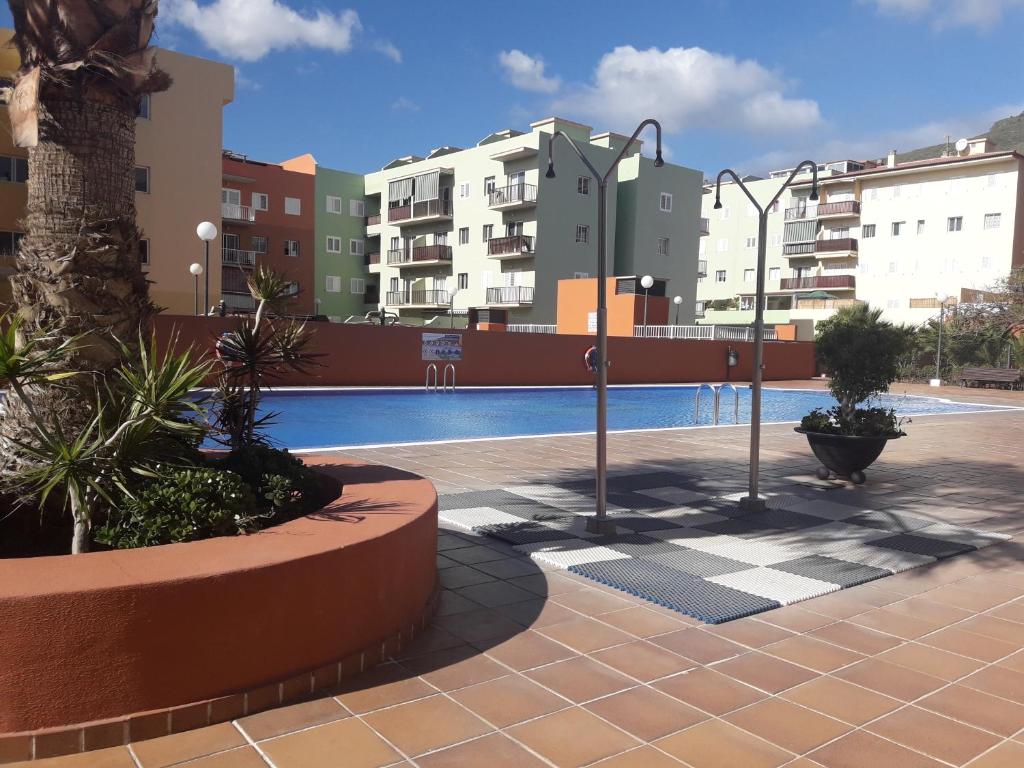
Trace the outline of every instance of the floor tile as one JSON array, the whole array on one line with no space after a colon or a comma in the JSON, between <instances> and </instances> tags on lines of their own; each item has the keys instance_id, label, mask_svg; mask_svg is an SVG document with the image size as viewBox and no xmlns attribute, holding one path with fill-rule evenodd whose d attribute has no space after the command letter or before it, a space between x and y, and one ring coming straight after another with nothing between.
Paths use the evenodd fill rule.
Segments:
<instances>
[{"instance_id":1,"label":"floor tile","mask_svg":"<svg viewBox=\"0 0 1024 768\"><path fill-rule=\"evenodd\" d=\"M898 710L866 726L867 730L920 752L950 763L961 765L976 757L1001 741L1001 737L984 732L942 716L912 706Z\"/></svg>"},{"instance_id":2,"label":"floor tile","mask_svg":"<svg viewBox=\"0 0 1024 768\"><path fill-rule=\"evenodd\" d=\"M539 628L538 632L548 638L568 646L578 652L587 653L633 641L634 637L620 630L596 620L588 618L579 618Z\"/></svg>"},{"instance_id":3,"label":"floor tile","mask_svg":"<svg viewBox=\"0 0 1024 768\"><path fill-rule=\"evenodd\" d=\"M820 763L827 768L864 768L868 766L891 768L940 768L943 764L931 758L864 731L855 731L809 754L809 758Z\"/></svg>"},{"instance_id":4,"label":"floor tile","mask_svg":"<svg viewBox=\"0 0 1024 768\"><path fill-rule=\"evenodd\" d=\"M968 768L1018 768L1024 764L1024 743L1006 741L970 763Z\"/></svg>"},{"instance_id":5,"label":"floor tile","mask_svg":"<svg viewBox=\"0 0 1024 768\"><path fill-rule=\"evenodd\" d=\"M508 674L508 669L474 648L468 647L421 656L401 663L413 675L420 677L429 684L443 691L450 691L501 677Z\"/></svg>"},{"instance_id":6,"label":"floor tile","mask_svg":"<svg viewBox=\"0 0 1024 768\"><path fill-rule=\"evenodd\" d=\"M364 716L365 722L404 753L412 757L482 735L492 730L486 723L455 702L443 696L438 695L383 710L379 710Z\"/></svg>"},{"instance_id":7,"label":"floor tile","mask_svg":"<svg viewBox=\"0 0 1024 768\"><path fill-rule=\"evenodd\" d=\"M959 684L941 689L916 703L916 705L982 729L1008 737L1013 735L1024 728L1024 706Z\"/></svg>"},{"instance_id":8,"label":"floor tile","mask_svg":"<svg viewBox=\"0 0 1024 768\"><path fill-rule=\"evenodd\" d=\"M951 682L978 670L983 664L979 661L928 646L915 643L908 643L880 654L877 658L902 666Z\"/></svg>"},{"instance_id":9,"label":"floor tile","mask_svg":"<svg viewBox=\"0 0 1024 768\"><path fill-rule=\"evenodd\" d=\"M455 691L450 695L458 702L497 727L502 728L560 710L570 705L570 702L520 675L513 675Z\"/></svg>"},{"instance_id":10,"label":"floor tile","mask_svg":"<svg viewBox=\"0 0 1024 768\"><path fill-rule=\"evenodd\" d=\"M734 726L718 720L710 720L656 742L656 746L695 768L775 768L789 761L793 755Z\"/></svg>"},{"instance_id":11,"label":"floor tile","mask_svg":"<svg viewBox=\"0 0 1024 768\"><path fill-rule=\"evenodd\" d=\"M351 712L359 714L425 697L437 693L432 687L413 676L402 667L396 664L387 664L378 667L360 675L343 681L341 691L336 698Z\"/></svg>"},{"instance_id":12,"label":"floor tile","mask_svg":"<svg viewBox=\"0 0 1024 768\"><path fill-rule=\"evenodd\" d=\"M484 606L490 608L533 599L533 593L503 581L491 581L461 588L457 590L458 594Z\"/></svg>"},{"instance_id":13,"label":"floor tile","mask_svg":"<svg viewBox=\"0 0 1024 768\"><path fill-rule=\"evenodd\" d=\"M584 589L563 594L553 598L556 603L587 616L597 616L614 611L622 610L630 607L632 603L619 597L594 589Z\"/></svg>"},{"instance_id":14,"label":"floor tile","mask_svg":"<svg viewBox=\"0 0 1024 768\"><path fill-rule=\"evenodd\" d=\"M266 768L267 763L253 747L244 747L220 753L206 757L184 764L182 768Z\"/></svg>"},{"instance_id":15,"label":"floor tile","mask_svg":"<svg viewBox=\"0 0 1024 768\"><path fill-rule=\"evenodd\" d=\"M934 632L919 639L921 643L986 662L993 662L1003 658L1017 650L1017 646L1003 641L966 631L954 626Z\"/></svg>"},{"instance_id":16,"label":"floor tile","mask_svg":"<svg viewBox=\"0 0 1024 768\"><path fill-rule=\"evenodd\" d=\"M751 648L759 648L792 637L792 632L752 618L746 618L707 628L707 632L722 637Z\"/></svg>"},{"instance_id":17,"label":"floor tile","mask_svg":"<svg viewBox=\"0 0 1024 768\"><path fill-rule=\"evenodd\" d=\"M585 708L589 710L641 740L649 742L683 729L707 719L707 715L671 697L647 687L638 687L590 702Z\"/></svg>"},{"instance_id":18,"label":"floor tile","mask_svg":"<svg viewBox=\"0 0 1024 768\"><path fill-rule=\"evenodd\" d=\"M340 756L344 756L345 768L379 768L399 761L402 756L370 729L367 725L355 718L343 720L284 736L261 743L260 747L277 768L337 768Z\"/></svg>"},{"instance_id":19,"label":"floor tile","mask_svg":"<svg viewBox=\"0 0 1024 768\"><path fill-rule=\"evenodd\" d=\"M668 633L683 628L680 618L671 617L652 609L639 606L600 615L600 620L604 623L609 624L638 637L645 638Z\"/></svg>"},{"instance_id":20,"label":"floor tile","mask_svg":"<svg viewBox=\"0 0 1024 768\"><path fill-rule=\"evenodd\" d=\"M9 768L136 768L136 764L127 748L120 746L86 753L53 758L42 759L9 764Z\"/></svg>"},{"instance_id":21,"label":"floor tile","mask_svg":"<svg viewBox=\"0 0 1024 768\"><path fill-rule=\"evenodd\" d=\"M513 637L522 631L521 625L497 612L490 609L482 609L463 612L453 615L443 616L435 620L436 624L453 635L467 642L475 643Z\"/></svg>"},{"instance_id":22,"label":"floor tile","mask_svg":"<svg viewBox=\"0 0 1024 768\"><path fill-rule=\"evenodd\" d=\"M793 753L803 754L850 731L852 726L779 698L770 698L726 716L727 721Z\"/></svg>"},{"instance_id":23,"label":"floor tile","mask_svg":"<svg viewBox=\"0 0 1024 768\"><path fill-rule=\"evenodd\" d=\"M566 661L558 662L526 672L526 676L543 686L576 703L580 703L624 689L634 687L637 683L623 675L586 657L577 657Z\"/></svg>"},{"instance_id":24,"label":"floor tile","mask_svg":"<svg viewBox=\"0 0 1024 768\"><path fill-rule=\"evenodd\" d=\"M945 681L935 677L877 659L868 659L836 672L835 676L861 686L903 701L912 701L945 686Z\"/></svg>"},{"instance_id":25,"label":"floor tile","mask_svg":"<svg viewBox=\"0 0 1024 768\"><path fill-rule=\"evenodd\" d=\"M571 708L508 729L509 735L555 764L567 768L577 768L604 758L613 756L640 745L639 741L583 709ZM567 734L572 734L572 738L566 738Z\"/></svg>"},{"instance_id":26,"label":"floor tile","mask_svg":"<svg viewBox=\"0 0 1024 768\"><path fill-rule=\"evenodd\" d=\"M636 641L593 653L592 658L610 666L622 673L642 681L647 682L693 668L694 664L674 653L648 642Z\"/></svg>"},{"instance_id":27,"label":"floor tile","mask_svg":"<svg viewBox=\"0 0 1024 768\"><path fill-rule=\"evenodd\" d=\"M708 668L699 668L658 681L652 686L696 708L718 716L748 705L765 698L766 694L754 688Z\"/></svg>"},{"instance_id":28,"label":"floor tile","mask_svg":"<svg viewBox=\"0 0 1024 768\"><path fill-rule=\"evenodd\" d=\"M167 766L245 745L247 741L230 722L215 725L158 738L134 743L132 748L144 768L163 768ZM345 714L335 702L340 716Z\"/></svg>"},{"instance_id":29,"label":"floor tile","mask_svg":"<svg viewBox=\"0 0 1024 768\"><path fill-rule=\"evenodd\" d=\"M1000 667L993 666L986 668L967 677L959 682L963 685L999 697L1013 701L1019 704L1024 704L1024 674Z\"/></svg>"},{"instance_id":30,"label":"floor tile","mask_svg":"<svg viewBox=\"0 0 1024 768\"><path fill-rule=\"evenodd\" d=\"M534 631L527 631L518 634L510 639L495 645L481 647L488 656L504 665L519 671L570 658L576 655L576 652Z\"/></svg>"},{"instance_id":31,"label":"floor tile","mask_svg":"<svg viewBox=\"0 0 1024 768\"><path fill-rule=\"evenodd\" d=\"M801 634L763 647L761 652L822 672L829 672L856 662L864 658L862 654Z\"/></svg>"},{"instance_id":32,"label":"floor tile","mask_svg":"<svg viewBox=\"0 0 1024 768\"><path fill-rule=\"evenodd\" d=\"M442 586L449 589L456 589L467 586L493 581L494 577L468 565L456 565L440 572L438 577Z\"/></svg>"},{"instance_id":33,"label":"floor tile","mask_svg":"<svg viewBox=\"0 0 1024 768\"><path fill-rule=\"evenodd\" d=\"M547 764L502 734L492 734L419 757L416 761L420 768L476 768L483 766L490 768L543 768Z\"/></svg>"},{"instance_id":34,"label":"floor tile","mask_svg":"<svg viewBox=\"0 0 1024 768\"><path fill-rule=\"evenodd\" d=\"M896 709L903 705L901 701L833 677L822 676L781 694L782 698L792 701L853 725L861 725Z\"/></svg>"},{"instance_id":35,"label":"floor tile","mask_svg":"<svg viewBox=\"0 0 1024 768\"><path fill-rule=\"evenodd\" d=\"M349 713L333 698L323 698L274 709L240 719L237 725L254 741L259 741L317 725L348 717Z\"/></svg>"},{"instance_id":36,"label":"floor tile","mask_svg":"<svg viewBox=\"0 0 1024 768\"><path fill-rule=\"evenodd\" d=\"M770 693L777 693L805 682L817 676L814 672L791 663L759 652L750 653L719 663L715 668L718 672Z\"/></svg>"},{"instance_id":37,"label":"floor tile","mask_svg":"<svg viewBox=\"0 0 1024 768\"><path fill-rule=\"evenodd\" d=\"M809 632L809 636L867 655L877 654L901 644L900 639L845 621L840 621Z\"/></svg>"},{"instance_id":38,"label":"floor tile","mask_svg":"<svg viewBox=\"0 0 1024 768\"><path fill-rule=\"evenodd\" d=\"M614 757L593 764L593 768L680 768L682 763L660 751L650 746L646 745Z\"/></svg>"},{"instance_id":39,"label":"floor tile","mask_svg":"<svg viewBox=\"0 0 1024 768\"><path fill-rule=\"evenodd\" d=\"M747 649L737 644L697 628L686 629L652 638L651 642L684 656L699 664L710 664L745 653Z\"/></svg>"}]
</instances>

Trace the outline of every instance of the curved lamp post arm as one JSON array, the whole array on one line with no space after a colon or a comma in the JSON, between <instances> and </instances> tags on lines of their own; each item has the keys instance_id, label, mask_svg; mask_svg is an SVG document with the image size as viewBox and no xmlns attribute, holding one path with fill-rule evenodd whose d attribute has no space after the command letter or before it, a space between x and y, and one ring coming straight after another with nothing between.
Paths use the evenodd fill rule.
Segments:
<instances>
[{"instance_id":1,"label":"curved lamp post arm","mask_svg":"<svg viewBox=\"0 0 1024 768\"><path fill-rule=\"evenodd\" d=\"M818 187L817 164L809 160L805 160L796 166L789 176L784 184L780 188L767 207L770 208L781 196L785 189L789 187L793 180L805 166L810 168L812 173L812 188L809 198L812 202L818 200Z\"/></svg>"},{"instance_id":2,"label":"curved lamp post arm","mask_svg":"<svg viewBox=\"0 0 1024 768\"><path fill-rule=\"evenodd\" d=\"M600 174L572 138L561 130L557 130L551 136L548 143L548 168L546 174L547 178L555 178L553 159L553 146L556 140L561 137L566 141L588 169L595 181L602 183L604 177Z\"/></svg>"},{"instance_id":3,"label":"curved lamp post arm","mask_svg":"<svg viewBox=\"0 0 1024 768\"><path fill-rule=\"evenodd\" d=\"M620 161L624 158L631 147L636 141L640 133L648 126L654 126L656 130L656 156L654 162L655 167L662 167L664 163L662 156L662 129L660 123L654 119L646 119L638 126L629 140L616 157L605 177L605 181L616 168Z\"/></svg>"},{"instance_id":4,"label":"curved lamp post arm","mask_svg":"<svg viewBox=\"0 0 1024 768\"><path fill-rule=\"evenodd\" d=\"M720 189L723 176L729 175L747 197L761 215L765 210L749 191L746 186L732 169L724 169L718 175L716 181L716 193L715 202L713 208L717 210L722 208L720 197Z\"/></svg>"},{"instance_id":5,"label":"curved lamp post arm","mask_svg":"<svg viewBox=\"0 0 1024 768\"><path fill-rule=\"evenodd\" d=\"M601 175L572 138L567 134L560 130L554 132L549 140L548 147L548 168L546 178L554 178L553 147L556 139L560 137L566 141L588 169L594 179L600 183L605 183L637 139L640 133L648 126L654 126L656 130L656 156L654 161L655 167L662 167L664 163L662 155L662 129L660 123L654 119L647 119L642 122L616 157L606 173Z\"/></svg>"}]
</instances>

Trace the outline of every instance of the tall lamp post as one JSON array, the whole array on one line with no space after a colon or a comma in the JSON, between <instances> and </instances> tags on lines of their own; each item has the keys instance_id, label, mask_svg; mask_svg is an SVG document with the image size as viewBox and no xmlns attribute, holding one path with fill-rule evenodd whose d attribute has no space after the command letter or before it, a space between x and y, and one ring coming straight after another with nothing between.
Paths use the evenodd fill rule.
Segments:
<instances>
[{"instance_id":1,"label":"tall lamp post","mask_svg":"<svg viewBox=\"0 0 1024 768\"><path fill-rule=\"evenodd\" d=\"M679 325L679 316L680 306L683 300L681 296L677 295L673 298L673 302L675 306L675 325Z\"/></svg>"},{"instance_id":2,"label":"tall lamp post","mask_svg":"<svg viewBox=\"0 0 1024 768\"><path fill-rule=\"evenodd\" d=\"M645 127L654 126L656 130L656 156L653 164L657 169L664 165L662 154L662 133L660 123L653 119L647 119L640 124L604 174L598 171L572 138L561 130L555 131L548 141L548 168L545 176L549 179L555 178L553 152L554 142L560 138L566 141L588 170L598 186L597 307L597 352L596 356L597 374L596 445L596 515L587 519L586 528L589 533L610 534L615 533L615 524L607 519L607 410L608 362L606 225L607 213L607 185L610 177Z\"/></svg>"},{"instance_id":3,"label":"tall lamp post","mask_svg":"<svg viewBox=\"0 0 1024 768\"><path fill-rule=\"evenodd\" d=\"M454 329L454 303L456 295L459 291L456 283L452 278L448 278L447 285L449 297L450 328Z\"/></svg>"},{"instance_id":4,"label":"tall lamp post","mask_svg":"<svg viewBox=\"0 0 1024 768\"><path fill-rule=\"evenodd\" d=\"M189 268L189 272L194 278L194 289L195 293L194 306L194 313L197 317L199 314L199 276L203 274L204 270L203 266L198 263L192 263Z\"/></svg>"},{"instance_id":5,"label":"tall lamp post","mask_svg":"<svg viewBox=\"0 0 1024 768\"><path fill-rule=\"evenodd\" d=\"M940 318L938 328L938 333L936 359L936 371L935 378L929 382L931 386L940 387L942 378L941 373L942 338L943 334L945 305L949 298L949 296L943 293L937 293L936 296L940 306Z\"/></svg>"},{"instance_id":6,"label":"tall lamp post","mask_svg":"<svg viewBox=\"0 0 1024 768\"><path fill-rule=\"evenodd\" d=\"M204 267L205 275L204 306L204 316L208 311L210 306L209 287L209 274L210 242L216 238L218 233L217 228L214 224L208 221L203 221L197 226L196 231L198 238L205 243L205 263Z\"/></svg>"},{"instance_id":7,"label":"tall lamp post","mask_svg":"<svg viewBox=\"0 0 1024 768\"><path fill-rule=\"evenodd\" d=\"M802 168L809 167L812 173L812 188L809 198L812 202L818 200L817 165L806 159L796 167L768 204L762 207L734 171L727 169L720 172L716 181L716 195L714 209L721 209L720 190L723 176L730 176L748 198L758 213L758 251L756 281L756 297L754 335L754 353L751 389L751 429L749 469L748 496L740 500L740 507L754 511L765 510L765 504L759 495L759 456L763 363L766 248L767 215Z\"/></svg>"},{"instance_id":8,"label":"tall lamp post","mask_svg":"<svg viewBox=\"0 0 1024 768\"><path fill-rule=\"evenodd\" d=\"M641 285L644 289L645 293L643 324L646 329L647 326L647 314L649 290L654 285L654 278L650 275L644 275L641 279Z\"/></svg>"}]
</instances>

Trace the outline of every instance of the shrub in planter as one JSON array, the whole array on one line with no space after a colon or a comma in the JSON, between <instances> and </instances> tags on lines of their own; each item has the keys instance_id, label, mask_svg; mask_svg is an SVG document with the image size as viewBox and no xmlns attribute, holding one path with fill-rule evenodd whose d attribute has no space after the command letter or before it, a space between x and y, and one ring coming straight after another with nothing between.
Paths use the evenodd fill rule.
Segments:
<instances>
[{"instance_id":1,"label":"shrub in planter","mask_svg":"<svg viewBox=\"0 0 1024 768\"><path fill-rule=\"evenodd\" d=\"M319 483L316 473L307 467L296 457L288 452L258 443L234 450L221 463L225 469L238 474L255 492L261 504L270 506L280 517L285 518L304 513L314 504L319 492Z\"/></svg>"}]
</instances>

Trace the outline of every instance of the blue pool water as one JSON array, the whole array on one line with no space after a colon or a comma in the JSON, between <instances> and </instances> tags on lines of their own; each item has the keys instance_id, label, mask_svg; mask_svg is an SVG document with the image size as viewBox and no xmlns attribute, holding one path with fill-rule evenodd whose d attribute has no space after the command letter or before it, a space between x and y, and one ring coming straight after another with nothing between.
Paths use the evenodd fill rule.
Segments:
<instances>
[{"instance_id":1,"label":"blue pool water","mask_svg":"<svg viewBox=\"0 0 1024 768\"><path fill-rule=\"evenodd\" d=\"M427 393L420 390L295 390L266 392L262 408L281 414L267 432L275 444L292 449L316 448L586 432L594 431L596 393L591 388L553 388L519 389L461 389L453 394ZM694 426L695 386L665 387L614 387L609 390L608 426L611 431ZM797 421L814 407L832 407L835 403L828 393L793 390L764 389L762 415L763 422ZM894 407L902 416L968 411L1000 410L998 406L953 403L933 398L889 395L880 399L879 406ZM706 388L702 395L699 424L712 423L712 396ZM750 388L743 386L740 391L740 423L750 423ZM722 424L732 423L734 396L728 391L722 397Z\"/></svg>"}]
</instances>

